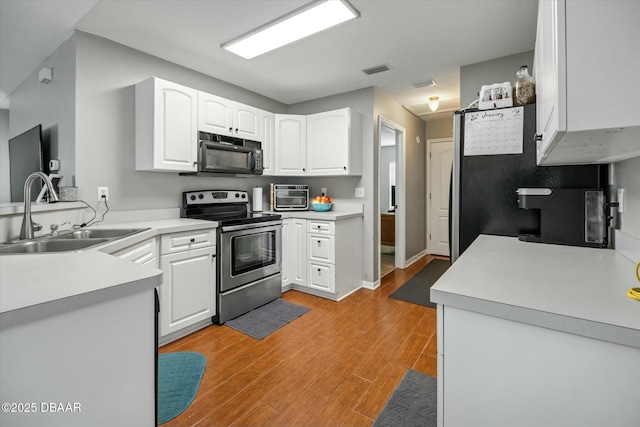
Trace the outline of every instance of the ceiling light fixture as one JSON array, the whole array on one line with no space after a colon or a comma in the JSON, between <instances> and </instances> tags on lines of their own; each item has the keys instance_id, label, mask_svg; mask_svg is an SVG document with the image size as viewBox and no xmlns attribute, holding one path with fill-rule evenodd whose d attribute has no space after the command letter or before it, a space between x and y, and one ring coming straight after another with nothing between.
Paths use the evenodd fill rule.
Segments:
<instances>
[{"instance_id":1,"label":"ceiling light fixture","mask_svg":"<svg viewBox=\"0 0 640 427\"><path fill-rule=\"evenodd\" d=\"M428 102L429 109L433 112L435 112L439 106L439 96L429 97L429 104Z\"/></svg>"},{"instance_id":2,"label":"ceiling light fixture","mask_svg":"<svg viewBox=\"0 0 640 427\"><path fill-rule=\"evenodd\" d=\"M360 16L359 12L345 0L315 0L306 5L232 40L221 45L225 49L246 59L250 59L293 42Z\"/></svg>"}]
</instances>

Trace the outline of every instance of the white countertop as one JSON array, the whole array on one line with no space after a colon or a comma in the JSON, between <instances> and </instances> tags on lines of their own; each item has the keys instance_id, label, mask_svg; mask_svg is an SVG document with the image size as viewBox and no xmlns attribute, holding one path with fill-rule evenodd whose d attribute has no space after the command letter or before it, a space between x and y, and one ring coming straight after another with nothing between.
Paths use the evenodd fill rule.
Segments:
<instances>
[{"instance_id":1,"label":"white countertop","mask_svg":"<svg viewBox=\"0 0 640 427\"><path fill-rule=\"evenodd\" d=\"M143 266L95 251L75 253L39 254L20 256L0 256L0 328L4 329L24 322L36 320L74 309L152 288L161 284L162 271L157 269Z\"/></svg>"},{"instance_id":2,"label":"white countertop","mask_svg":"<svg viewBox=\"0 0 640 427\"><path fill-rule=\"evenodd\" d=\"M517 238L481 235L431 288L431 300L436 303L517 321L640 348L640 302L625 296L629 288L638 286L634 273L635 264L614 250L521 242Z\"/></svg>"},{"instance_id":3,"label":"white countertop","mask_svg":"<svg viewBox=\"0 0 640 427\"><path fill-rule=\"evenodd\" d=\"M364 214L360 211L335 211L331 210L326 212L319 212L311 210L304 211L267 211L267 213L279 214L283 219L290 218L325 220L330 221L335 221L358 217L362 217Z\"/></svg>"},{"instance_id":4,"label":"white countertop","mask_svg":"<svg viewBox=\"0 0 640 427\"><path fill-rule=\"evenodd\" d=\"M217 227L217 222L176 218L169 219L112 224L92 227L98 229L149 228L142 232L79 252L36 254L4 255L0 256L0 328L5 328L28 321L40 319L54 314L155 287L161 285L162 275L161 270L140 265L114 257L108 254L141 241L161 234L196 230Z\"/></svg>"},{"instance_id":5,"label":"white countertop","mask_svg":"<svg viewBox=\"0 0 640 427\"><path fill-rule=\"evenodd\" d=\"M113 224L102 225L90 228L101 229L117 229L140 228L149 228L140 233L100 245L95 247L95 250L107 253L111 253L141 241L158 235L176 232L183 232L211 228L216 228L219 224L215 221L209 221L182 218L166 219L157 220L128 222Z\"/></svg>"}]
</instances>

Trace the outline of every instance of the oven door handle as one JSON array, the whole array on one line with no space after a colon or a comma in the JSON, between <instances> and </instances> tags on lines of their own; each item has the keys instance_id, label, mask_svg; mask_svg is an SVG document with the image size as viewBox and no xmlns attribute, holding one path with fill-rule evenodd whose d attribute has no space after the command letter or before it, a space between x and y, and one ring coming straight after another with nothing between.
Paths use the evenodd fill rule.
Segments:
<instances>
[{"instance_id":1,"label":"oven door handle","mask_svg":"<svg viewBox=\"0 0 640 427\"><path fill-rule=\"evenodd\" d=\"M229 232L234 231L251 229L267 227L272 226L282 225L281 219L276 221L262 222L256 223L244 224L228 226L221 226L221 232Z\"/></svg>"}]
</instances>

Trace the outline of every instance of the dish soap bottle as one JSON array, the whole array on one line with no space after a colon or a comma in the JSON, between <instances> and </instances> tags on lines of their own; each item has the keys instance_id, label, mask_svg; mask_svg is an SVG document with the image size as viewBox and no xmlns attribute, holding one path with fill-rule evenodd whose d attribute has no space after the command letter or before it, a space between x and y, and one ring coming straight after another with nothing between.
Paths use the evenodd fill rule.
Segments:
<instances>
[{"instance_id":1,"label":"dish soap bottle","mask_svg":"<svg viewBox=\"0 0 640 427\"><path fill-rule=\"evenodd\" d=\"M514 95L514 105L526 105L535 102L535 83L533 78L528 74L528 67L524 64L516 74L517 77L513 87Z\"/></svg>"}]
</instances>

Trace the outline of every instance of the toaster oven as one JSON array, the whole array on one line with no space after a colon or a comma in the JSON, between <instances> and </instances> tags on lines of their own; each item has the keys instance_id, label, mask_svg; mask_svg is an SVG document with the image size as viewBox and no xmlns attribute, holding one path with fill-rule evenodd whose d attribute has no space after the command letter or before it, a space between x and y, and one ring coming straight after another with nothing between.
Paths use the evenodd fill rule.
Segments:
<instances>
[{"instance_id":1,"label":"toaster oven","mask_svg":"<svg viewBox=\"0 0 640 427\"><path fill-rule=\"evenodd\" d=\"M276 211L308 210L309 206L309 185L274 184L273 204L275 212Z\"/></svg>"}]
</instances>

